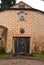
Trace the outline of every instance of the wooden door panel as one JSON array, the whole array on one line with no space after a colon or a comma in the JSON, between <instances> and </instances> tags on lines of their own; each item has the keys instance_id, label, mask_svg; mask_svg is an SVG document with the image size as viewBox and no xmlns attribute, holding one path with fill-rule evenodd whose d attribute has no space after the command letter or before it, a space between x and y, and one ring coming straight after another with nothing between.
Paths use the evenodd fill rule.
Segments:
<instances>
[{"instance_id":1,"label":"wooden door panel","mask_svg":"<svg viewBox=\"0 0 44 65\"><path fill-rule=\"evenodd\" d=\"M25 38L21 37L23 38L20 37L19 39L19 37L15 39L15 52L19 54L22 54L29 53L29 38Z\"/></svg>"}]
</instances>

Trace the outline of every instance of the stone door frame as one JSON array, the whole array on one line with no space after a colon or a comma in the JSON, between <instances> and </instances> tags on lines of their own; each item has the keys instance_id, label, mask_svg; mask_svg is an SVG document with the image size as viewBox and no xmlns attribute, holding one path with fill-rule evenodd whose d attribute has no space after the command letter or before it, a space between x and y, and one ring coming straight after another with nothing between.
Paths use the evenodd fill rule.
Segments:
<instances>
[{"instance_id":1,"label":"stone door frame","mask_svg":"<svg viewBox=\"0 0 44 65\"><path fill-rule=\"evenodd\" d=\"M14 40L15 40L15 38L19 37L18 35L17 37L13 37L13 54L15 54L15 46L14 46ZM30 54L30 37L27 37L27 36L22 36L22 37L24 37L24 38L29 38L29 54ZM21 36L20 36L21 37Z\"/></svg>"}]
</instances>

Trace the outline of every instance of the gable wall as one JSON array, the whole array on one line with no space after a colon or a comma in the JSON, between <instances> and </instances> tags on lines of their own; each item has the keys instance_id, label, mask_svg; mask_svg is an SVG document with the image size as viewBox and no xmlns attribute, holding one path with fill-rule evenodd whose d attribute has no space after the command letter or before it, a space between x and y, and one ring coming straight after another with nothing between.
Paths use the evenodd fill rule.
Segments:
<instances>
[{"instance_id":1,"label":"gable wall","mask_svg":"<svg viewBox=\"0 0 44 65\"><path fill-rule=\"evenodd\" d=\"M32 8L30 6L22 2L21 2L17 4L12 6L11 8L19 8L19 5L25 5L25 8Z\"/></svg>"},{"instance_id":2,"label":"gable wall","mask_svg":"<svg viewBox=\"0 0 44 65\"><path fill-rule=\"evenodd\" d=\"M38 12L30 11L25 11L23 12L27 13L27 21L25 22L21 21L23 22L18 21L18 20L17 16L18 18L17 13L19 13L21 11L13 10L8 11L10 10L6 11L0 12L0 25L2 25L8 28L8 32L7 37L8 35L7 40L7 52L10 52L13 48L13 42L12 44L13 40L12 40L14 36L28 36L31 37L30 41L30 45L31 51L32 49L34 53L35 52L34 49L36 48L34 48L37 44L37 49L39 45L40 48L39 49L40 52L43 46L41 48L41 44L42 46L44 42L44 14ZM23 35L21 34L20 33L20 28L24 28L25 32Z\"/></svg>"}]
</instances>

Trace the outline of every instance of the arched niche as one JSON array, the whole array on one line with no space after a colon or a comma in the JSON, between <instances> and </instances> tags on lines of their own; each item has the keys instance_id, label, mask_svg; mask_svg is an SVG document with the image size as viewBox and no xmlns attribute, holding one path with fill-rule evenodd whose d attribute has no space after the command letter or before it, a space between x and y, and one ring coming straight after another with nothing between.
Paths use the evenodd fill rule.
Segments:
<instances>
[{"instance_id":1,"label":"arched niche","mask_svg":"<svg viewBox=\"0 0 44 65\"><path fill-rule=\"evenodd\" d=\"M6 50L6 46L7 36L7 31L8 29L4 26L0 25L0 48L4 48L2 49Z\"/></svg>"}]
</instances>

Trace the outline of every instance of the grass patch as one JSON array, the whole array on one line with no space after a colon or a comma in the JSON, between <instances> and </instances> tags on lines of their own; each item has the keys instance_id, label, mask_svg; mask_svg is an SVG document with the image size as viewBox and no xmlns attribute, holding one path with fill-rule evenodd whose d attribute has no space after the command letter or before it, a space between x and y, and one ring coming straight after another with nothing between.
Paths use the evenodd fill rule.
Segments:
<instances>
[{"instance_id":1,"label":"grass patch","mask_svg":"<svg viewBox=\"0 0 44 65\"><path fill-rule=\"evenodd\" d=\"M32 54L32 56L44 59L44 54Z\"/></svg>"},{"instance_id":2,"label":"grass patch","mask_svg":"<svg viewBox=\"0 0 44 65\"><path fill-rule=\"evenodd\" d=\"M11 54L4 53L0 53L0 58L6 58L11 56Z\"/></svg>"}]
</instances>

